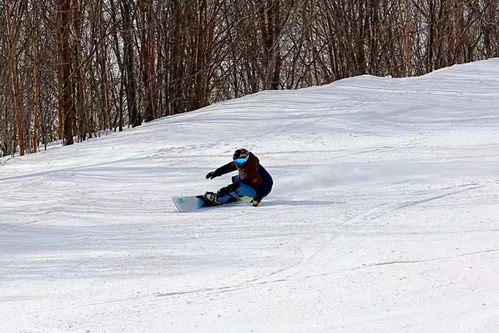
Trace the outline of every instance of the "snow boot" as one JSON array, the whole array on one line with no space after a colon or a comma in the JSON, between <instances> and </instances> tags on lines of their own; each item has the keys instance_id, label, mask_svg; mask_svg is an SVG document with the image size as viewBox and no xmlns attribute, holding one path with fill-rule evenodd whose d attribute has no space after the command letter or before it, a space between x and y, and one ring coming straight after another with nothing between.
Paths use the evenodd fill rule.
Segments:
<instances>
[{"instance_id":1,"label":"snow boot","mask_svg":"<svg viewBox=\"0 0 499 333\"><path fill-rule=\"evenodd\" d=\"M204 206L207 207L215 206L220 204L217 200L217 194L213 192L206 192L202 197L202 198L204 202Z\"/></svg>"}]
</instances>

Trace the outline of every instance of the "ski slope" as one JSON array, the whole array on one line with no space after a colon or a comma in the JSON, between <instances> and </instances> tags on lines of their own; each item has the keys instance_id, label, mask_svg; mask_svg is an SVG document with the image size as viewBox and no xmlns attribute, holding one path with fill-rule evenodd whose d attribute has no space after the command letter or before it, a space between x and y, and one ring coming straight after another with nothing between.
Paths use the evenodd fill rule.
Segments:
<instances>
[{"instance_id":1,"label":"ski slope","mask_svg":"<svg viewBox=\"0 0 499 333\"><path fill-rule=\"evenodd\" d=\"M206 107L194 112L161 119L133 129L78 144L5 161L0 166L0 332L454 332L499 332L499 58L443 69L422 77L402 79L361 76L303 90L264 92ZM242 204L182 214L175 211L171 196L199 194L228 184L230 175L206 181L205 174L229 161L233 150L240 147L251 149L274 177L274 191L257 208Z\"/></svg>"}]
</instances>

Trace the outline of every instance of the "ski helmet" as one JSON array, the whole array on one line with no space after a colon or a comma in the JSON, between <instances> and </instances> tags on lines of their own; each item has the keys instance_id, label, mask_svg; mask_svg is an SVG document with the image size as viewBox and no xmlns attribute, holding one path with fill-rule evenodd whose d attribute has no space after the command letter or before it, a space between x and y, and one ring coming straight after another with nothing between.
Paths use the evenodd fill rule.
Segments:
<instances>
[{"instance_id":1,"label":"ski helmet","mask_svg":"<svg viewBox=\"0 0 499 333\"><path fill-rule=\"evenodd\" d=\"M248 160L250 152L248 150L241 148L235 151L233 155L233 161L237 164L244 164Z\"/></svg>"}]
</instances>

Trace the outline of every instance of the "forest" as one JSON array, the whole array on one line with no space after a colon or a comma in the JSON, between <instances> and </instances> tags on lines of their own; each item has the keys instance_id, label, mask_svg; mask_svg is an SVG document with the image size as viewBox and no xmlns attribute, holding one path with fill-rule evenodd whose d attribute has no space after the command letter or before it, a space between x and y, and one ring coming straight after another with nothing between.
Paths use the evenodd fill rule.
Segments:
<instances>
[{"instance_id":1,"label":"forest","mask_svg":"<svg viewBox=\"0 0 499 333\"><path fill-rule=\"evenodd\" d=\"M217 102L265 90L292 89L325 84L344 78L365 74L381 76L405 77L421 75L443 67L499 56L499 0L115 0L0 0L0 55L3 62L0 68L0 156L35 153L56 140L68 145L95 137L106 131L119 131L162 117L192 110Z\"/></svg>"}]
</instances>

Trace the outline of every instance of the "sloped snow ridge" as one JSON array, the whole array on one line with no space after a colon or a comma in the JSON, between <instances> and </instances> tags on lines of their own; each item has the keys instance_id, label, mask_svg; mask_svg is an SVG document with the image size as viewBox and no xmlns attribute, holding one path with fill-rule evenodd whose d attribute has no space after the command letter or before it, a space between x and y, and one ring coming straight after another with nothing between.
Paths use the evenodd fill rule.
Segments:
<instances>
[{"instance_id":1,"label":"sloped snow ridge","mask_svg":"<svg viewBox=\"0 0 499 333\"><path fill-rule=\"evenodd\" d=\"M362 76L297 91L271 91L223 102L186 114L169 117L102 138L10 160L0 166L0 332L424 332L499 332L499 58L443 69L422 77L402 79ZM230 174L210 181L203 175L229 161L234 148L250 148L274 177L275 188L257 209L245 203L184 214L177 213L170 198L179 195L195 195L229 184Z\"/></svg>"}]
</instances>

